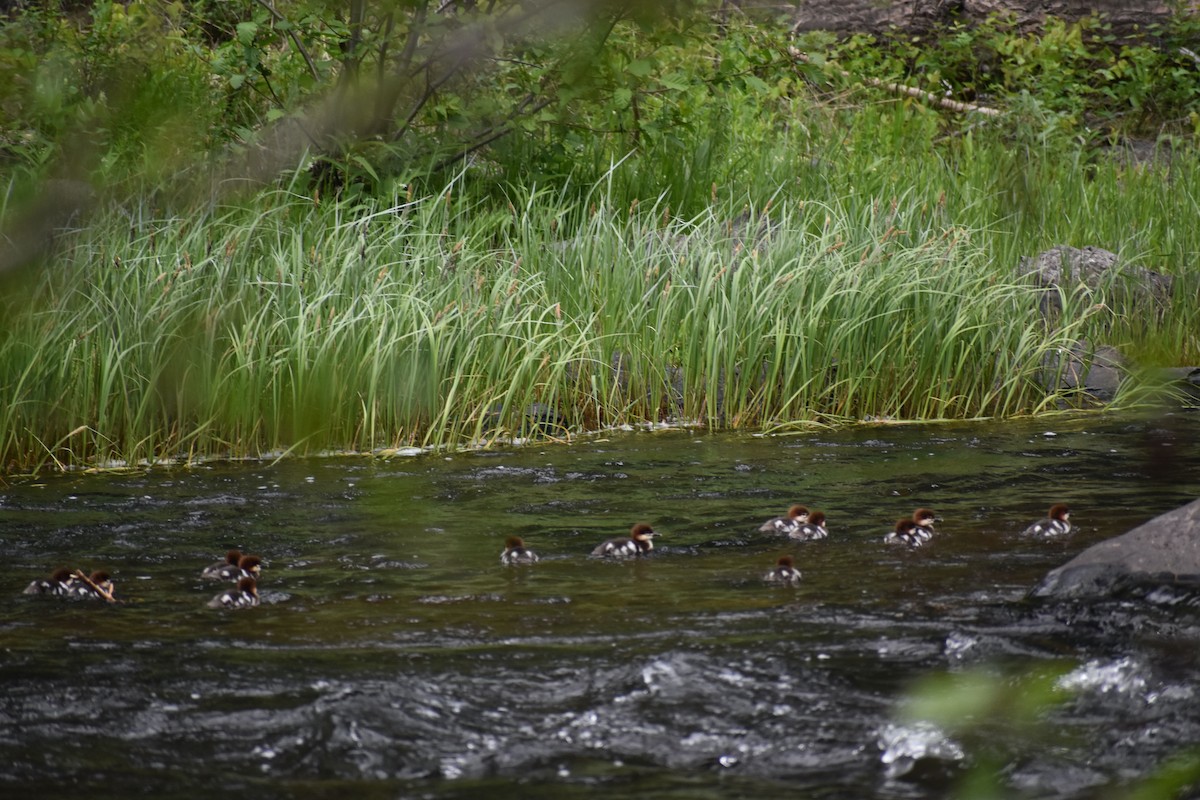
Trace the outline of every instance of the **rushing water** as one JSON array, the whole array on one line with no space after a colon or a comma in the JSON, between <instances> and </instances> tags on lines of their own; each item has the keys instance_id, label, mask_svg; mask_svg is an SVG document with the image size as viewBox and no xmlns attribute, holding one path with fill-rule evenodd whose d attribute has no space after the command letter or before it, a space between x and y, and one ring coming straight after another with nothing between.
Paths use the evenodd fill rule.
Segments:
<instances>
[{"instance_id":1,"label":"rushing water","mask_svg":"<svg viewBox=\"0 0 1200 800\"><path fill-rule=\"evenodd\" d=\"M497 798L727 798L964 797L963 780L993 782L1006 797L1079 798L1134 784L1200 738L1200 611L1190 597L1160 595L1082 604L1030 603L1023 595L1044 573L1086 547L1200 496L1200 415L1183 412L1151 418L1093 417L1023 423L877 427L776 437L669 432L628 434L506 451L382 460L324 458L267 464L218 464L132 475L68 476L0 488L0 534L7 570L0 584L0 795L78 795ZM236 545L266 558L261 607L229 613L204 607L220 587L199 580L199 570ZM22 596L23 586L59 566L110 570L122 605ZM906 716L914 684L942 674L950 702L996 691L1011 693L960 727ZM831 535L827 541L789 545L755 530L794 501L827 511ZM653 556L632 564L589 559L590 548L642 519L664 533ZM919 505L931 505L945 519L934 545L913 552L880 543L890 524ZM1029 541L1018 531L1060 499L1071 504L1078 531L1063 541ZM1033 673L1057 673L1051 703L1023 719L1014 712ZM759 578L784 551L795 553L805 581L796 590L767 586ZM497 561L505 537L514 533L543 555L537 566L505 569Z\"/></svg>"}]
</instances>

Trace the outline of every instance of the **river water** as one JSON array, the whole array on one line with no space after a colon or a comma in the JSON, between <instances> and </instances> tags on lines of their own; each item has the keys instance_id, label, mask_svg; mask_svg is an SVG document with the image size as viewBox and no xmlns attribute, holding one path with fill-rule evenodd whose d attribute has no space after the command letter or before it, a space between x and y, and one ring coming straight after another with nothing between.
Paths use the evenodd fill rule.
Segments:
<instances>
[{"instance_id":1,"label":"river water","mask_svg":"<svg viewBox=\"0 0 1200 800\"><path fill-rule=\"evenodd\" d=\"M59 795L443 798L782 798L1091 797L1136 786L1200 738L1200 602L1175 592L1088 603L1030 602L1024 596L1043 574L1088 546L1200 496L1200 414L1165 413L1142 417L1092 415L1017 422L870 427L772 437L680 431L635 432L501 451L386 459L326 458L58 477L0 487L0 534L7 570L0 582L0 795ZM198 572L233 546L264 556L261 607L215 611L204 605L222 586L200 581ZM61 565L112 572L121 605L22 596L23 586ZM830 538L792 545L755 530L794 501L828 513ZM608 564L587 556L593 546L642 519L663 533L651 558ZM881 544L895 519L929 505L945 519L933 545L914 551ZM1019 531L1058 500L1070 503L1077 532L1060 541L1025 540ZM782 553L793 553L805 577L799 588L769 587L760 578ZM506 569L497 560L506 536L516 534L543 556L536 566Z\"/></svg>"}]
</instances>

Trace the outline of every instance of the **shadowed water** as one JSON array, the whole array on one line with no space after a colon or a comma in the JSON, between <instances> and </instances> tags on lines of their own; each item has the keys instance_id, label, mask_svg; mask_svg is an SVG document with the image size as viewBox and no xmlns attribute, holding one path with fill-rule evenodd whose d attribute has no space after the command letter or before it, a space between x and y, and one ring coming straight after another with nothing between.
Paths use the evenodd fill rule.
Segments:
<instances>
[{"instance_id":1,"label":"shadowed water","mask_svg":"<svg viewBox=\"0 0 1200 800\"><path fill-rule=\"evenodd\" d=\"M510 451L390 460L330 459L200 467L135 475L59 477L0 489L0 534L8 568L0 584L0 794L30 797L63 790L114 795L485 798L569 798L599 792L608 798L944 797L970 772L986 772L1008 797L1081 798L1136 782L1200 737L1199 602L1172 593L1087 604L1031 604L1023 595L1044 573L1094 543L1200 496L1200 415L1183 413L1150 418L1103 416L1022 423L879 427L778 437L646 432ZM1005 680L1046 666L1062 672L1059 704L1042 712L1036 731L998 724L985 734L956 734L902 717L903 698L917 678L985 669ZM260 608L222 613L204 605L223 586L199 580L199 571L235 545L266 559ZM108 569L116 578L120 606L21 596L24 585L60 566ZM790 544L755 530L794 501L827 511L831 536L823 542ZM661 531L653 557L633 563L605 563L586 557L593 546L643 519ZM934 544L916 551L883 546L882 535L920 504L945 518ZM1077 532L1061 541L1030 541L1018 533L1057 500L1071 503ZM765 586L761 574L789 551L805 575L797 590ZM503 568L497 560L506 536L516 534L543 557L532 567Z\"/></svg>"}]
</instances>

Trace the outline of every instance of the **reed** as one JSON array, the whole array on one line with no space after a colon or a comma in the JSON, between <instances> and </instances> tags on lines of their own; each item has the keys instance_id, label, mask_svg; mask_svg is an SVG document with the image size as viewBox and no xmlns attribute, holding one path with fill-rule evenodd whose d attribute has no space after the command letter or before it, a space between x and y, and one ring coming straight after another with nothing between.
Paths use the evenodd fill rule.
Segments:
<instances>
[{"instance_id":1,"label":"reed","mask_svg":"<svg viewBox=\"0 0 1200 800\"><path fill-rule=\"evenodd\" d=\"M1004 417L1058 409L1068 400L1039 388L1038 373L1047 354L1085 337L1122 346L1150 367L1200 361L1200 304L1176 302L1162 314L1114 314L1102 295L1065 296L1063 317L1050 326L1038 314L1036 292L1013 276L1017 259L1055 244L1096 244L1176 277L1176 297L1196 295L1200 229L1170 221L1195 217L1199 167L1194 152L1143 164L1015 130L966 129L948 137L932 112L917 107L857 102L785 108L796 116L786 127L771 111L741 150L739 134L715 139L690 178L648 195L672 150L620 154L599 138L581 163L608 166L547 187L507 187L501 195L477 166L435 190L373 202L318 202L287 189L266 193L244 205L166 215L134 203L100 213L89 227L65 237L54 264L0 293L0 381L8 400L0 410L0 466L8 473L72 466L326 451L389 452L396 448L457 446L538 432L552 435L667 420L719 427L770 429L853 421ZM746 116L730 115L729 126L753 125ZM1150 395L1132 390L1124 401L1142 402Z\"/></svg>"},{"instance_id":2,"label":"reed","mask_svg":"<svg viewBox=\"0 0 1200 800\"><path fill-rule=\"evenodd\" d=\"M967 231L951 229L912 246L891 235L897 215L866 203L804 204L778 210L758 242L744 236L767 226L751 213L738 233L715 211L681 222L652 204L630 214L601 193L589 203L560 206L533 192L502 218L461 201L453 191L356 213L281 194L257 210L231 210L203 219L107 219L65 253L66 270L45 273L26 309L8 308L0 364L10 401L2 411L0 449L11 469L320 451L458 445L529 428L525 410L540 402L573 431L672 418L730 427L777 427L818 420L1000 416L1034 412L1050 401L1032 380L1042 353L1076 337L1080 322L1038 331L1031 288L1002 279Z\"/></svg>"}]
</instances>

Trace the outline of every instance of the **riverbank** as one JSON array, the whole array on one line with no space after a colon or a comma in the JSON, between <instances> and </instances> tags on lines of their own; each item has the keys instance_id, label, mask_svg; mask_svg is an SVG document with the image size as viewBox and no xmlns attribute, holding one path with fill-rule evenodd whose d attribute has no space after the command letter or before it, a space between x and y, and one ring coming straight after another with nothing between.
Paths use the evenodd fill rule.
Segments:
<instances>
[{"instance_id":1,"label":"riverbank","mask_svg":"<svg viewBox=\"0 0 1200 800\"><path fill-rule=\"evenodd\" d=\"M654 69L696 69L707 99L681 117L691 95L647 88L640 129L634 138L604 129L599 108L569 136L513 135L464 160L458 173L430 170L366 180L372 163L339 185L315 179L311 161L264 191L199 201L172 183L148 192L98 192L91 215L63 215L50 256L0 275L0 474L26 474L56 468L324 452L454 447L531 434L565 437L622 425L688 424L713 429L772 430L873 421L1018 417L1091 403L1082 374L1094 358L1120 359L1120 386L1103 399L1121 408L1157 401L1164 369L1200 365L1200 228L1179 222L1197 216L1200 157L1185 120L1175 119L1149 147L1087 128L1091 88L1078 83L991 99L992 114L901 92L864 72L887 76L898 58L951 74L953 47L922 55L853 39L827 48L841 66L799 60L764 28L739 27L709 41L725 69L754 53L737 80L712 73L695 40L659 56ZM1049 284L1020 270L1021 261L1060 246L1112 252L1119 264L1160 275L1170 292L1130 304L1118 285ZM1033 62L1049 70L1057 28L1023 44ZM1104 49L1074 57L1072 70L1116 56ZM975 42L1001 52L1002 32L974 32ZM16 208L15 179L1 212Z\"/></svg>"},{"instance_id":2,"label":"riverbank","mask_svg":"<svg viewBox=\"0 0 1200 800\"><path fill-rule=\"evenodd\" d=\"M761 209L717 199L707 213L681 220L662 204L617 205L601 185L583 203L531 189L499 206L461 183L427 196L342 205L280 191L198 216L155 215L153 207L114 209L68 237L57 261L7 293L0 370L9 400L0 417L0 460L10 473L87 464L387 448L445 446L534 431L563 436L613 425L685 421L713 428L754 429L861 421L1022 416L1061 408L1079 400L1047 387L1041 375L1049 355L1087 339L1118 344L1146 368L1198 362L1195 304L1169 303L1149 316L1128 315L1102 292L1062 290L1062 312L1049 322L1039 309L1044 290L1017 274L1017 254L1060 239L1114 242L1133 261L1174 276L1176 296L1195 296L1196 279L1182 254L1200 250L1190 227L1166 224L1195 202L1183 176L1197 173L1194 157L1161 166L1106 160L1088 173L1035 159L1027 168L1057 172L1036 194L1045 229L1035 229L1026 213L1002 214L982 163L998 169L999 150L974 147L954 161L912 155L883 164L844 156L820 193L784 186ZM1147 402L1155 386L1139 384L1136 371L1115 403ZM1051 213L1051 207L1080 208L1081 214Z\"/></svg>"}]
</instances>

